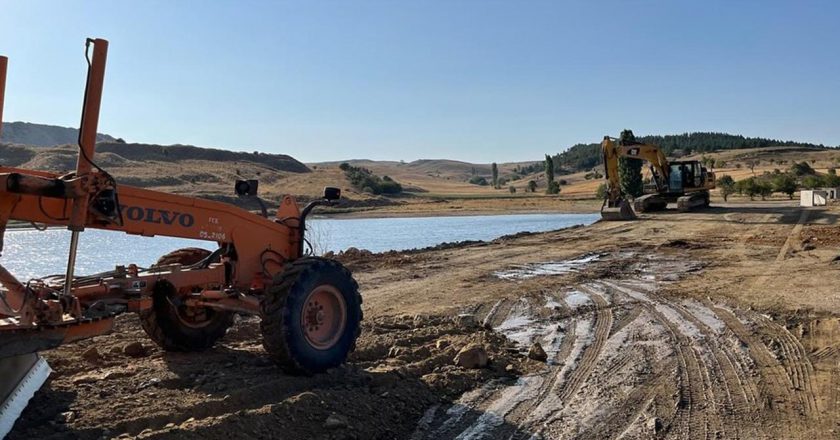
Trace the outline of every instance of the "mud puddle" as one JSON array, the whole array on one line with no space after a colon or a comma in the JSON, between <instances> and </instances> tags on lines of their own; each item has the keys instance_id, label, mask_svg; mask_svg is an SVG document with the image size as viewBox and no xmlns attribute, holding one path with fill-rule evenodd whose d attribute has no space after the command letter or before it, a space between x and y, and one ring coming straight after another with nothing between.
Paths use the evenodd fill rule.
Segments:
<instances>
[{"instance_id":1,"label":"mud puddle","mask_svg":"<svg viewBox=\"0 0 840 440\"><path fill-rule=\"evenodd\" d=\"M493 275L500 279L507 280L521 280L544 276L560 275L579 271L592 263L597 261L601 258L602 254L588 254L578 258L560 261L537 263L522 265L509 269L495 272Z\"/></svg>"}]
</instances>

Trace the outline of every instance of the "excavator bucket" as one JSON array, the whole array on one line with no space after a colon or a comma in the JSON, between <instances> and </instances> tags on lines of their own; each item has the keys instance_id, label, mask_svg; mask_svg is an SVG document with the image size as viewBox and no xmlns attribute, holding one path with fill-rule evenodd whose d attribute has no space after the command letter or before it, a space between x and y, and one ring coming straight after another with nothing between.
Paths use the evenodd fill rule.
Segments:
<instances>
[{"instance_id":1,"label":"excavator bucket","mask_svg":"<svg viewBox=\"0 0 840 440\"><path fill-rule=\"evenodd\" d=\"M618 221L633 220L637 218L632 208L630 203L622 199L616 207L610 207L605 204L601 210L601 216L603 220L612 221Z\"/></svg>"}]
</instances>

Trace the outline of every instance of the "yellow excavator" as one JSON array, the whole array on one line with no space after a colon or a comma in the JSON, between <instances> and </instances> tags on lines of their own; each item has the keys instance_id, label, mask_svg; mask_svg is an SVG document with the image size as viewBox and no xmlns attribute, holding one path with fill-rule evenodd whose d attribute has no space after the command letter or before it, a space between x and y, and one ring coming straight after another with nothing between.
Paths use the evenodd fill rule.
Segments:
<instances>
[{"instance_id":1,"label":"yellow excavator","mask_svg":"<svg viewBox=\"0 0 840 440\"><path fill-rule=\"evenodd\" d=\"M686 211L709 206L709 191L715 188L715 177L713 172L708 170L698 160L684 161L668 161L665 155L658 146L637 142L629 130L622 133L621 139L605 136L601 144L602 148L607 186L606 196L601 211L602 220L634 220L637 212L651 212L665 209L669 203L676 203L679 211ZM651 185L645 189L652 191L634 199L632 208L627 196L621 192L618 162L621 157L644 160L649 164L651 175Z\"/></svg>"}]
</instances>

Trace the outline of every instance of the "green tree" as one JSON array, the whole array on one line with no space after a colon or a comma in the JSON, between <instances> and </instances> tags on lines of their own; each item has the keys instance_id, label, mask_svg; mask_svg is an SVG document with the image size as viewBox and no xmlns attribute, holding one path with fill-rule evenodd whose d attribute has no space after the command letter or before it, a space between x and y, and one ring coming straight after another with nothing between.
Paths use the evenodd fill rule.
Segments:
<instances>
[{"instance_id":1,"label":"green tree","mask_svg":"<svg viewBox=\"0 0 840 440\"><path fill-rule=\"evenodd\" d=\"M559 194L560 192L560 186L558 182L554 181L553 181L548 184L548 187L546 191L547 194Z\"/></svg>"},{"instance_id":2,"label":"green tree","mask_svg":"<svg viewBox=\"0 0 840 440\"><path fill-rule=\"evenodd\" d=\"M545 172L548 186L550 187L552 182L554 182L554 165L552 157L549 155L545 155Z\"/></svg>"},{"instance_id":3,"label":"green tree","mask_svg":"<svg viewBox=\"0 0 840 440\"><path fill-rule=\"evenodd\" d=\"M758 195L760 195L762 200L766 200L766 196L767 197L771 196L774 191L773 185L769 182L761 179L757 179L755 184L756 186L756 191Z\"/></svg>"},{"instance_id":4,"label":"green tree","mask_svg":"<svg viewBox=\"0 0 840 440\"><path fill-rule=\"evenodd\" d=\"M629 196L636 197L643 195L644 187L641 170L642 170L643 161L639 159L619 157L619 175L620 187L622 194Z\"/></svg>"},{"instance_id":5,"label":"green tree","mask_svg":"<svg viewBox=\"0 0 840 440\"><path fill-rule=\"evenodd\" d=\"M749 200L754 200L754 197L759 194L759 189L755 177L750 177L750 178L738 181L735 185L735 188L738 193L746 195L751 199Z\"/></svg>"},{"instance_id":6,"label":"green tree","mask_svg":"<svg viewBox=\"0 0 840 440\"><path fill-rule=\"evenodd\" d=\"M724 201L728 201L728 196L735 192L735 182L731 176L727 175L724 175L719 178L715 180L716 187L718 187L721 195L723 197Z\"/></svg>"},{"instance_id":7,"label":"green tree","mask_svg":"<svg viewBox=\"0 0 840 440\"><path fill-rule=\"evenodd\" d=\"M621 192L625 195L633 197L638 197L642 195L644 190L644 185L641 172L643 161L639 159L621 157L619 160L619 175ZM625 129L620 133L620 142L625 145L629 144L633 144L637 142L636 138L632 131ZM601 178L596 174L595 178Z\"/></svg>"},{"instance_id":8,"label":"green tree","mask_svg":"<svg viewBox=\"0 0 840 440\"><path fill-rule=\"evenodd\" d=\"M491 164L492 181L492 184L495 189L498 189L499 187L498 172L498 168L496 163L495 162Z\"/></svg>"},{"instance_id":9,"label":"green tree","mask_svg":"<svg viewBox=\"0 0 840 440\"><path fill-rule=\"evenodd\" d=\"M808 189L814 189L822 186L822 179L816 176L812 175L807 175L802 180L802 186Z\"/></svg>"},{"instance_id":10,"label":"green tree","mask_svg":"<svg viewBox=\"0 0 840 440\"><path fill-rule=\"evenodd\" d=\"M794 194L797 189L797 183L795 177L790 174L786 173L784 174L779 174L775 176L772 181L773 189L776 192L782 193L788 195L791 200Z\"/></svg>"},{"instance_id":11,"label":"green tree","mask_svg":"<svg viewBox=\"0 0 840 440\"><path fill-rule=\"evenodd\" d=\"M515 194L516 192L516 188L512 185L510 186L509 187L509 191L511 194Z\"/></svg>"},{"instance_id":12,"label":"green tree","mask_svg":"<svg viewBox=\"0 0 840 440\"><path fill-rule=\"evenodd\" d=\"M840 186L840 176L837 175L835 171L834 175L830 172L834 169L830 169L828 174L822 177L822 186L829 187L836 187Z\"/></svg>"}]
</instances>

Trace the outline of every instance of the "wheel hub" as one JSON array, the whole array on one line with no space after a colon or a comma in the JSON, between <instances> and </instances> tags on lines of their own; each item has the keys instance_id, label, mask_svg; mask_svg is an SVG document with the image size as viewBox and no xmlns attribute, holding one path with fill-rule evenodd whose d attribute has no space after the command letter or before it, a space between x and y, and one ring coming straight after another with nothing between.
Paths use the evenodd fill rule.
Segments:
<instances>
[{"instance_id":1,"label":"wheel hub","mask_svg":"<svg viewBox=\"0 0 840 440\"><path fill-rule=\"evenodd\" d=\"M304 308L301 314L301 328L308 343L315 348L321 350L329 349L342 337L346 324L346 304L343 297L338 289L330 285L323 285L317 287L310 292L304 303Z\"/></svg>"}]
</instances>

